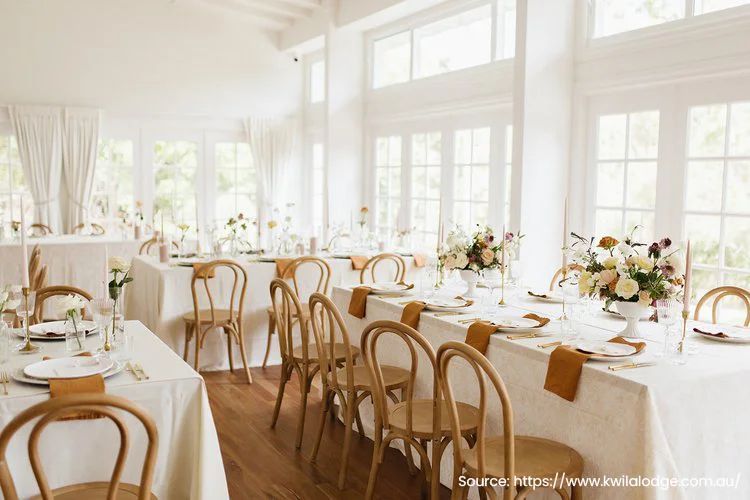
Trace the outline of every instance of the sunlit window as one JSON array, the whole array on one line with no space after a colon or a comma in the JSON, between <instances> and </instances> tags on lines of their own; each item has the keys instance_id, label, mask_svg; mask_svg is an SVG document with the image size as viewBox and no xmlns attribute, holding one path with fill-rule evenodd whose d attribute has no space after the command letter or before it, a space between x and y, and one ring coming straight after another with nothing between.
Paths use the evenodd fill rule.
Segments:
<instances>
[{"instance_id":1,"label":"sunlit window","mask_svg":"<svg viewBox=\"0 0 750 500\"><path fill-rule=\"evenodd\" d=\"M512 125L507 125L506 130L505 159L505 189L504 212L504 220L507 227L510 231L511 215L512 177L512 162L513 140L513 129Z\"/></svg>"},{"instance_id":2,"label":"sunlit window","mask_svg":"<svg viewBox=\"0 0 750 500\"><path fill-rule=\"evenodd\" d=\"M216 182L216 196L215 215L217 228L223 230L228 219L241 213L252 222L257 219L258 202L257 195L257 177L249 144L242 142L225 142L216 144L215 148ZM251 230L250 235L255 234Z\"/></svg>"},{"instance_id":3,"label":"sunlit window","mask_svg":"<svg viewBox=\"0 0 750 500\"><path fill-rule=\"evenodd\" d=\"M104 139L99 141L97 160L92 190L90 218L100 223L118 220L124 213L132 214L134 207L133 168L134 146L132 140Z\"/></svg>"},{"instance_id":4,"label":"sunlit window","mask_svg":"<svg viewBox=\"0 0 750 500\"><path fill-rule=\"evenodd\" d=\"M411 32L408 31L377 40L373 44L373 87L377 88L407 81L410 79L411 62Z\"/></svg>"},{"instance_id":5,"label":"sunlit window","mask_svg":"<svg viewBox=\"0 0 750 500\"><path fill-rule=\"evenodd\" d=\"M437 236L441 189L442 150L441 132L413 134L411 149L412 153L411 170L411 208L412 226L414 233L413 243L430 248L434 248L437 242Z\"/></svg>"},{"instance_id":6,"label":"sunlit window","mask_svg":"<svg viewBox=\"0 0 750 500\"><path fill-rule=\"evenodd\" d=\"M33 205L33 201L25 185L24 177L15 137L11 136L0 136L0 220L5 231L10 231L10 221L20 221L20 195L25 193L24 202L27 215Z\"/></svg>"},{"instance_id":7,"label":"sunlit window","mask_svg":"<svg viewBox=\"0 0 750 500\"><path fill-rule=\"evenodd\" d=\"M477 225L486 225L488 221L490 182L490 127L481 128L457 130L454 136L453 223L457 224L467 230L472 230Z\"/></svg>"},{"instance_id":8,"label":"sunlit window","mask_svg":"<svg viewBox=\"0 0 750 500\"><path fill-rule=\"evenodd\" d=\"M618 237L630 232L636 226L641 226L636 236L645 240L652 240L654 232L659 130L659 111L645 111L636 113L599 116L597 129L596 172L597 181L596 196L596 234Z\"/></svg>"},{"instance_id":9,"label":"sunlit window","mask_svg":"<svg viewBox=\"0 0 750 500\"><path fill-rule=\"evenodd\" d=\"M316 103L324 101L326 98L326 77L325 60L318 60L310 64L309 77L309 98L311 103Z\"/></svg>"},{"instance_id":10,"label":"sunlit window","mask_svg":"<svg viewBox=\"0 0 750 500\"><path fill-rule=\"evenodd\" d=\"M401 205L401 190L402 140L400 136L395 136L376 137L375 169L376 173L376 217L375 222L378 235L386 241L392 236L396 228L396 224Z\"/></svg>"},{"instance_id":11,"label":"sunlit window","mask_svg":"<svg viewBox=\"0 0 750 500\"><path fill-rule=\"evenodd\" d=\"M497 4L496 36L497 40L496 52L495 59L504 59L513 58L515 54L515 40L516 32L515 28L516 20L516 0L499 0Z\"/></svg>"},{"instance_id":12,"label":"sunlit window","mask_svg":"<svg viewBox=\"0 0 750 500\"><path fill-rule=\"evenodd\" d=\"M323 143L314 143L312 146L312 211L313 229L316 235L323 226L324 222L325 184L325 174L324 147Z\"/></svg>"},{"instance_id":13,"label":"sunlit window","mask_svg":"<svg viewBox=\"0 0 750 500\"><path fill-rule=\"evenodd\" d=\"M197 143L189 141L157 141L154 145L154 210L160 212L164 219L165 225L164 231L170 234L176 234L175 225L185 223L195 226L196 177L198 161ZM157 226L162 221L156 220Z\"/></svg>"},{"instance_id":14,"label":"sunlit window","mask_svg":"<svg viewBox=\"0 0 750 500\"><path fill-rule=\"evenodd\" d=\"M695 15L707 13L744 5L750 4L750 0L694 0L694 11Z\"/></svg>"}]
</instances>

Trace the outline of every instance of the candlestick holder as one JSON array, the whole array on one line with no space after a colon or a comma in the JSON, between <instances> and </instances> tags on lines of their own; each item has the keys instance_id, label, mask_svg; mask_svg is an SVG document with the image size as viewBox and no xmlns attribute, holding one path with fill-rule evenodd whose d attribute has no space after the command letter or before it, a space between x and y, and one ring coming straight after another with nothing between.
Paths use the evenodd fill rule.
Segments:
<instances>
[{"instance_id":1,"label":"candlestick holder","mask_svg":"<svg viewBox=\"0 0 750 500\"><path fill-rule=\"evenodd\" d=\"M501 267L501 295L500 300L498 304L500 306L505 306L506 304L504 299L505 283L505 264L504 261Z\"/></svg>"},{"instance_id":2,"label":"candlestick holder","mask_svg":"<svg viewBox=\"0 0 750 500\"><path fill-rule=\"evenodd\" d=\"M29 318L30 320L31 312L29 309L29 297L30 291L29 287L22 287L22 293L24 297L24 311L25 335L25 339L23 343L18 346L17 352L24 354L29 354L34 353L40 350L40 347L32 343L30 339Z\"/></svg>"},{"instance_id":3,"label":"candlestick holder","mask_svg":"<svg viewBox=\"0 0 750 500\"><path fill-rule=\"evenodd\" d=\"M683 324L683 328L681 340L678 349L679 353L683 353L687 330L687 323L689 315L689 310L683 310L682 312Z\"/></svg>"}]
</instances>

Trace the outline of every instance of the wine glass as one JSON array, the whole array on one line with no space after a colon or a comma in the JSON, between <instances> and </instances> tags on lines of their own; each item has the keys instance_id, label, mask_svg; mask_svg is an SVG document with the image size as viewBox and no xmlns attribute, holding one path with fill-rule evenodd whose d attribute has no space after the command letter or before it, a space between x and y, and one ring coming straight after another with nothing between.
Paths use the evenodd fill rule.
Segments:
<instances>
[{"instance_id":1,"label":"wine glass","mask_svg":"<svg viewBox=\"0 0 750 500\"><path fill-rule=\"evenodd\" d=\"M498 300L495 299L495 292L502 284L502 277L500 271L497 269L485 269L482 273L482 282L488 290L488 294L485 298L484 305L484 314L492 314L498 304Z\"/></svg>"},{"instance_id":2,"label":"wine glass","mask_svg":"<svg viewBox=\"0 0 750 500\"><path fill-rule=\"evenodd\" d=\"M111 325L113 313L113 302L111 298L105 297L94 299L90 302L94 319L97 324L99 338L102 343L102 350L107 351L109 342L108 330Z\"/></svg>"},{"instance_id":3,"label":"wine glass","mask_svg":"<svg viewBox=\"0 0 750 500\"><path fill-rule=\"evenodd\" d=\"M658 322L659 324L664 326L664 345L662 353L656 353L656 356L661 357L667 357L669 353L670 339L670 335L672 327L677 321L678 317L678 312L675 301L671 299L661 299L656 301L656 307Z\"/></svg>"}]
</instances>

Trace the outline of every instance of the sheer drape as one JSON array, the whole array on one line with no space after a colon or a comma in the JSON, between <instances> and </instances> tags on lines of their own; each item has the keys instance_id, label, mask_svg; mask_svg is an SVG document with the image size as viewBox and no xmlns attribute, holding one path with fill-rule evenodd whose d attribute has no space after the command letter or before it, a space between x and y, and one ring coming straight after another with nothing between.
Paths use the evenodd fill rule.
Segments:
<instances>
[{"instance_id":1,"label":"sheer drape","mask_svg":"<svg viewBox=\"0 0 750 500\"><path fill-rule=\"evenodd\" d=\"M63 151L62 160L64 181L66 189L63 194L63 220L66 231L70 233L77 224L85 222L90 217L88 213L95 171L100 121L100 112L95 109L76 109L66 108L64 112L63 143Z\"/></svg>"},{"instance_id":2,"label":"sheer drape","mask_svg":"<svg viewBox=\"0 0 750 500\"><path fill-rule=\"evenodd\" d=\"M62 166L61 123L59 108L36 106L9 106L9 113L17 142L26 182L34 199L35 208L34 221L50 226L56 233L61 230L61 222L59 198Z\"/></svg>"}]
</instances>

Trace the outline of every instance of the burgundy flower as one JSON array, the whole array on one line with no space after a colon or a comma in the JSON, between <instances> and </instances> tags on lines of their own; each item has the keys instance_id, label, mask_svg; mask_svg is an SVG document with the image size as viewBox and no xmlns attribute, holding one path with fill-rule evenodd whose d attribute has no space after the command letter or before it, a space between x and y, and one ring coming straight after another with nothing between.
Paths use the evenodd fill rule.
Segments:
<instances>
[{"instance_id":1,"label":"burgundy flower","mask_svg":"<svg viewBox=\"0 0 750 500\"><path fill-rule=\"evenodd\" d=\"M659 246L662 248L660 249L665 249L671 246L672 243L670 238L666 237L662 239L661 239L659 243Z\"/></svg>"},{"instance_id":2,"label":"burgundy flower","mask_svg":"<svg viewBox=\"0 0 750 500\"><path fill-rule=\"evenodd\" d=\"M505 240L510 241L513 239L514 235L512 232L506 232L504 236Z\"/></svg>"},{"instance_id":3,"label":"burgundy flower","mask_svg":"<svg viewBox=\"0 0 750 500\"><path fill-rule=\"evenodd\" d=\"M660 252L661 248L662 248L659 243L655 242L649 246L648 250L649 254L656 255Z\"/></svg>"}]
</instances>

